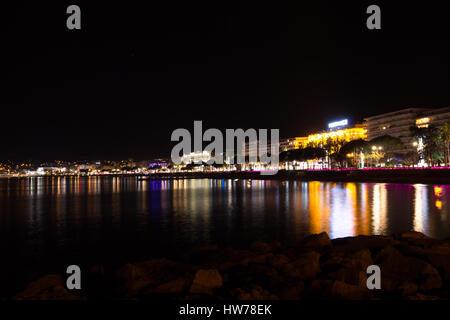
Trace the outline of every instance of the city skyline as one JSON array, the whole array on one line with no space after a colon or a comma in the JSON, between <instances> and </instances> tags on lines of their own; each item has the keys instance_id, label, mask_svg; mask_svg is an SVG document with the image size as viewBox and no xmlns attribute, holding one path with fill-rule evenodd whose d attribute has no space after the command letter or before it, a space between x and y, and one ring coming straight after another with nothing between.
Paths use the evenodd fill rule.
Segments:
<instances>
[{"instance_id":1,"label":"city skyline","mask_svg":"<svg viewBox=\"0 0 450 320\"><path fill-rule=\"evenodd\" d=\"M414 137L413 127L427 127L431 125L438 128L450 121L450 107L442 108L406 108L395 110L382 114L373 115L369 117L364 117L362 121L354 121L347 118L332 122L329 122L327 127L315 132L309 132L303 135L299 135L288 137L281 136L278 145L280 152L292 149L305 148L320 141L324 141L338 133L346 136L345 140L348 142L352 140L361 139L368 141L385 135L389 135L402 141L405 150L414 151L417 147L417 138ZM148 158L134 158L129 156L124 158L70 159L57 158L53 159L41 159L37 158L19 159L0 159L0 162L10 162L11 164L34 165L47 163L56 164L59 162L69 164L71 163L76 164L101 162L105 163L112 162L140 161L169 160L170 156L170 149L163 156ZM248 146L249 142L246 140L245 145L248 154ZM208 144L204 141L202 149ZM267 147L270 149L270 142ZM167 142L167 147L171 144ZM253 128L244 128L244 130L249 129Z\"/></svg>"}]
</instances>

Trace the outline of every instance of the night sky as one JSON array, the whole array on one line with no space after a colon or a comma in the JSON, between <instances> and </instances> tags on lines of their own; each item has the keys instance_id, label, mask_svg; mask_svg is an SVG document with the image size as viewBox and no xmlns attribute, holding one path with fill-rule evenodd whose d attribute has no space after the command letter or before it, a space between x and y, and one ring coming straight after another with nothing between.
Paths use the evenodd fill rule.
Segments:
<instances>
[{"instance_id":1,"label":"night sky","mask_svg":"<svg viewBox=\"0 0 450 320\"><path fill-rule=\"evenodd\" d=\"M92 1L17 2L16 7L2 7L1 50L1 74L3 81L0 98L1 116L0 134L1 138L0 159L105 159L169 157L171 148L170 135L174 129L182 127L193 130L193 120L203 120L204 128L279 128L281 137L302 136L325 127L329 121L345 118L360 121L363 117L408 107L442 107L450 105L450 28L448 12L440 3L399 1L349 1L210 1L123 1L119 3ZM371 4L379 4L382 12L382 30L367 30L366 25L366 7ZM74 3L81 7L82 30L67 30L66 25L66 7Z\"/></svg>"}]
</instances>

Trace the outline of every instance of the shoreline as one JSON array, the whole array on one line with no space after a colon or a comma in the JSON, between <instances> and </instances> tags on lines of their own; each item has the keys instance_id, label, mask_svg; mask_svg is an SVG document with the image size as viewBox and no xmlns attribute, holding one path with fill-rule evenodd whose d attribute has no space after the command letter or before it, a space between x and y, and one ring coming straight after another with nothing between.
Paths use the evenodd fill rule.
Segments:
<instances>
[{"instance_id":1,"label":"shoreline","mask_svg":"<svg viewBox=\"0 0 450 320\"><path fill-rule=\"evenodd\" d=\"M383 183L403 183L408 184L412 183L435 184L450 184L450 169L397 169L375 170L317 170L287 171L281 170L277 173L273 175L263 175L259 172L215 172L205 173L201 172L171 173L167 174L161 173L152 174L145 177L150 180L155 179L242 179L267 180L282 180L305 181L354 182Z\"/></svg>"},{"instance_id":2,"label":"shoreline","mask_svg":"<svg viewBox=\"0 0 450 320\"><path fill-rule=\"evenodd\" d=\"M26 179L32 177L118 177L138 177L140 181L145 180L162 180L185 179L228 179L274 180L311 181L338 182L356 182L379 183L391 183L414 184L415 183L450 185L450 168L423 169L413 168L386 168L384 169L357 169L303 170L291 171L281 170L272 175L264 175L257 171L242 171L238 172L234 171L220 172L183 172L140 174L75 175L56 175L34 176L0 176L0 179Z\"/></svg>"},{"instance_id":3,"label":"shoreline","mask_svg":"<svg viewBox=\"0 0 450 320\"><path fill-rule=\"evenodd\" d=\"M300 300L304 299L337 300L378 300L382 299L407 300L450 300L450 238L440 240L428 237L421 233L411 231L387 236L359 236L331 239L324 233L307 236L295 246L283 246L277 243L254 242L246 249L220 248L213 245L198 249L188 262L163 258L156 258L117 266L105 265L95 265L81 272L85 278L83 289L74 295L65 288L65 274L47 274L32 282L21 292L12 297L13 300L44 300L127 299L212 300ZM367 288L367 267L375 264L381 269L381 290L371 290Z\"/></svg>"}]
</instances>

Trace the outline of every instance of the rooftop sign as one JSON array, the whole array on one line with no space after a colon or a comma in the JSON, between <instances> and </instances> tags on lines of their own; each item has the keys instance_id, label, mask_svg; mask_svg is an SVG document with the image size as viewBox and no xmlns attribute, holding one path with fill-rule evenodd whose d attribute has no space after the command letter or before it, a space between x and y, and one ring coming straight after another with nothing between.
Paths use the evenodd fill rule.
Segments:
<instances>
[{"instance_id":1,"label":"rooftop sign","mask_svg":"<svg viewBox=\"0 0 450 320\"><path fill-rule=\"evenodd\" d=\"M332 122L328 124L328 128L330 129L338 127L342 127L348 125L348 120L346 119L338 121L335 122Z\"/></svg>"}]
</instances>

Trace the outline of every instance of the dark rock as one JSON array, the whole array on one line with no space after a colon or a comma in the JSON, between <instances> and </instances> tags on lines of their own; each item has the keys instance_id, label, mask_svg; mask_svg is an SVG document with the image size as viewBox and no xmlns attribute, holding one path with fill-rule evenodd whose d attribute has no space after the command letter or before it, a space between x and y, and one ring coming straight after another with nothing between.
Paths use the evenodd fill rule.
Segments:
<instances>
[{"instance_id":1,"label":"dark rock","mask_svg":"<svg viewBox=\"0 0 450 320\"><path fill-rule=\"evenodd\" d=\"M332 254L325 255L321 257L321 270L325 272L325 273L329 273L335 271L340 268L343 264L344 258L344 256L337 254L334 252L330 253Z\"/></svg>"},{"instance_id":2,"label":"dark rock","mask_svg":"<svg viewBox=\"0 0 450 320\"><path fill-rule=\"evenodd\" d=\"M367 299L370 295L368 288L364 289L358 286L349 284L338 280L313 280L310 288L310 292L313 297L331 299L335 299L358 300Z\"/></svg>"},{"instance_id":3,"label":"dark rock","mask_svg":"<svg viewBox=\"0 0 450 320\"><path fill-rule=\"evenodd\" d=\"M242 289L243 288L238 288L233 290L232 293L233 298L237 299L238 300L279 300L279 297L262 288L258 286L253 286L252 288Z\"/></svg>"},{"instance_id":4,"label":"dark rock","mask_svg":"<svg viewBox=\"0 0 450 320\"><path fill-rule=\"evenodd\" d=\"M438 245L434 245L430 247L425 248L411 245L402 247L399 250L406 255L416 257L427 261L439 270L440 270L445 280L450 281L450 247L447 243L443 243Z\"/></svg>"},{"instance_id":5,"label":"dark rock","mask_svg":"<svg viewBox=\"0 0 450 320\"><path fill-rule=\"evenodd\" d=\"M422 233L414 231L409 231L405 232L394 234L394 238L397 239L403 240L414 239L426 239L430 237L428 237Z\"/></svg>"},{"instance_id":6,"label":"dark rock","mask_svg":"<svg viewBox=\"0 0 450 320\"><path fill-rule=\"evenodd\" d=\"M396 286L404 281L409 281L419 283L419 287L423 290L427 290L439 288L443 285L438 271L430 264L420 259L405 256L394 249L387 249L385 253L380 257L381 263L379 264L381 271L382 287L389 290L391 289L395 289Z\"/></svg>"},{"instance_id":7,"label":"dark rock","mask_svg":"<svg viewBox=\"0 0 450 320\"><path fill-rule=\"evenodd\" d=\"M423 279L420 280L420 289L424 291L426 291L434 289L438 289L442 287L442 281L439 273L435 268L430 265L430 267Z\"/></svg>"},{"instance_id":8,"label":"dark rock","mask_svg":"<svg viewBox=\"0 0 450 320\"><path fill-rule=\"evenodd\" d=\"M259 285L265 288L269 288L273 289L281 287L287 284L284 278L280 275L276 269L270 266L258 264L252 264L248 266L248 271L252 276L252 283Z\"/></svg>"},{"instance_id":9,"label":"dark rock","mask_svg":"<svg viewBox=\"0 0 450 320\"><path fill-rule=\"evenodd\" d=\"M275 255L272 255L272 256L268 258L268 264L272 266L277 269L279 269L284 265L290 262L290 260L283 254L279 254Z\"/></svg>"},{"instance_id":10,"label":"dark rock","mask_svg":"<svg viewBox=\"0 0 450 320\"><path fill-rule=\"evenodd\" d=\"M212 289L218 288L222 286L222 278L218 270L214 269L202 269L197 271L194 278L190 291L192 293L212 293Z\"/></svg>"},{"instance_id":11,"label":"dark rock","mask_svg":"<svg viewBox=\"0 0 450 320\"><path fill-rule=\"evenodd\" d=\"M411 281L404 281L397 287L402 296L407 296L414 295L416 294L418 290L418 285Z\"/></svg>"},{"instance_id":12,"label":"dark rock","mask_svg":"<svg viewBox=\"0 0 450 320\"><path fill-rule=\"evenodd\" d=\"M368 298L369 294L368 290L367 288L363 289L361 287L345 283L341 281L335 281L332 286L331 289L330 293L330 297L335 298L342 299L355 300L359 300Z\"/></svg>"},{"instance_id":13,"label":"dark rock","mask_svg":"<svg viewBox=\"0 0 450 320\"><path fill-rule=\"evenodd\" d=\"M248 265L249 263L264 264L268 263L268 260L272 258L273 257L273 253L267 253L263 254L255 256L250 256L243 259L240 263L240 264L244 265Z\"/></svg>"},{"instance_id":14,"label":"dark rock","mask_svg":"<svg viewBox=\"0 0 450 320\"><path fill-rule=\"evenodd\" d=\"M303 279L309 279L315 277L320 271L320 266L319 262L320 254L314 251L309 252L305 253L292 262L286 264L281 267L281 272L285 274L286 276L294 278Z\"/></svg>"},{"instance_id":15,"label":"dark rock","mask_svg":"<svg viewBox=\"0 0 450 320\"><path fill-rule=\"evenodd\" d=\"M84 299L80 296L74 295L69 293L69 292L65 287L65 281L63 277L57 274L48 274L29 284L24 291L19 293L13 297L13 300L75 300Z\"/></svg>"},{"instance_id":16,"label":"dark rock","mask_svg":"<svg viewBox=\"0 0 450 320\"><path fill-rule=\"evenodd\" d=\"M275 249L272 246L264 242L257 241L252 243L250 249L251 251L257 254L262 254L270 252L271 252Z\"/></svg>"},{"instance_id":17,"label":"dark rock","mask_svg":"<svg viewBox=\"0 0 450 320\"><path fill-rule=\"evenodd\" d=\"M159 285L155 287L149 289L143 292L143 295L152 294L175 294L185 292L188 290L192 282L191 279L183 278L179 278Z\"/></svg>"},{"instance_id":18,"label":"dark rock","mask_svg":"<svg viewBox=\"0 0 450 320\"><path fill-rule=\"evenodd\" d=\"M394 235L394 238L400 241L409 245L413 245L427 248L428 247L441 243L441 241L440 240L431 238L427 236L422 233L413 231L409 231L407 232L401 233Z\"/></svg>"},{"instance_id":19,"label":"dark rock","mask_svg":"<svg viewBox=\"0 0 450 320\"><path fill-rule=\"evenodd\" d=\"M390 256L399 255L401 255L401 252L392 246L387 246L379 251L375 256L375 263L379 263L381 260L385 259Z\"/></svg>"},{"instance_id":20,"label":"dark rock","mask_svg":"<svg viewBox=\"0 0 450 320\"><path fill-rule=\"evenodd\" d=\"M211 246L201 248L194 258L195 266L166 259L155 259L123 266L116 270L111 266L103 265L95 265L88 270L86 280L88 284L84 290L90 297L137 298L152 298L157 295L178 299L191 300L217 300L224 299L259 300L287 299L291 300L307 298L339 299L402 298L421 300L437 299L436 294L441 298L450 298L450 242L436 240L416 232L405 232L392 237L376 236L361 236L330 240L326 233L308 236L299 246L291 248L281 247L279 243L269 244L262 242L253 243L250 250L223 249ZM13 299L80 299L65 289L63 277L56 275L48 275L32 283L22 292L16 295ZM381 290L369 290L366 285L367 277L366 271L368 266L373 264L378 265L381 271ZM96 291L95 287L104 288Z\"/></svg>"},{"instance_id":21,"label":"dark rock","mask_svg":"<svg viewBox=\"0 0 450 320\"><path fill-rule=\"evenodd\" d=\"M348 258L344 258L342 265L347 267L354 268L360 270L366 271L368 266L372 265L373 261L371 256L371 252L367 249L363 249L351 254Z\"/></svg>"},{"instance_id":22,"label":"dark rock","mask_svg":"<svg viewBox=\"0 0 450 320\"><path fill-rule=\"evenodd\" d=\"M304 293L305 287L304 282L299 282L292 284L293 283L287 284L283 287L277 290L274 290L274 292L280 299L285 300L297 300L302 298Z\"/></svg>"},{"instance_id":23,"label":"dark rock","mask_svg":"<svg viewBox=\"0 0 450 320\"><path fill-rule=\"evenodd\" d=\"M119 294L126 297L130 297L138 295L142 289L147 289L150 287L155 287L160 285L180 278L184 278L188 279L193 277L194 267L189 265L164 259L154 259L134 264L128 264L116 271L116 289Z\"/></svg>"},{"instance_id":24,"label":"dark rock","mask_svg":"<svg viewBox=\"0 0 450 320\"><path fill-rule=\"evenodd\" d=\"M327 233L323 232L319 234L314 234L307 237L301 243L302 247L307 248L312 248L317 250L321 250L325 248L333 246L332 245L332 243Z\"/></svg>"},{"instance_id":25,"label":"dark rock","mask_svg":"<svg viewBox=\"0 0 450 320\"><path fill-rule=\"evenodd\" d=\"M342 267L336 271L329 274L328 276L330 279L337 280L350 284L358 286L363 288L367 288L367 283L366 285L367 278L367 274L361 270L354 268Z\"/></svg>"},{"instance_id":26,"label":"dark rock","mask_svg":"<svg viewBox=\"0 0 450 320\"><path fill-rule=\"evenodd\" d=\"M370 251L368 249L364 249L351 253L337 249L335 251L334 249L321 258L321 267L322 271L328 274L335 272L342 268L346 268L352 270L361 271L365 273L368 266L373 264L373 262Z\"/></svg>"},{"instance_id":27,"label":"dark rock","mask_svg":"<svg viewBox=\"0 0 450 320\"><path fill-rule=\"evenodd\" d=\"M332 242L336 250L343 251L341 252L349 253L357 251L364 249L368 249L372 252L376 252L394 243L394 239L390 237L384 236L357 236L355 237L351 237L335 239Z\"/></svg>"},{"instance_id":28,"label":"dark rock","mask_svg":"<svg viewBox=\"0 0 450 320\"><path fill-rule=\"evenodd\" d=\"M248 267L249 266L238 265L230 268L225 271L223 271L222 275L221 273L223 281L228 286L244 286L248 284L251 284L254 280L254 276Z\"/></svg>"}]
</instances>

